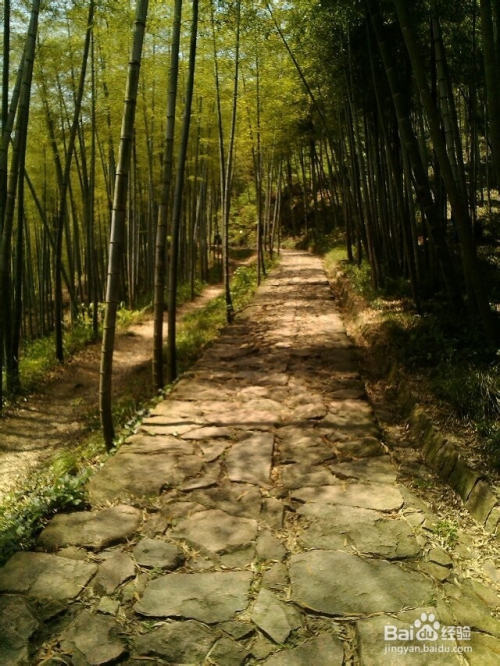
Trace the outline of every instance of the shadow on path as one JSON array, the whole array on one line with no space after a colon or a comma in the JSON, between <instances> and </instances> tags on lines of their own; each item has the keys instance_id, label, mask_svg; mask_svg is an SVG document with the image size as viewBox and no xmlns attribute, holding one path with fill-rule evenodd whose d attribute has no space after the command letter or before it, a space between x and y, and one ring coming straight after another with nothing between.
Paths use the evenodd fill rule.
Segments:
<instances>
[{"instance_id":1,"label":"shadow on path","mask_svg":"<svg viewBox=\"0 0 500 666\"><path fill-rule=\"evenodd\" d=\"M272 666L363 664L497 664L500 651L500 623L483 597L464 579L446 549L434 546L428 536L432 514L402 483L384 443L355 365L353 352L318 259L302 252L285 252L281 268L273 272L252 303L177 384L169 398L157 406L134 435L105 464L88 485L93 511L56 516L38 538L39 552L16 554L0 571L0 605L9 618L7 644L15 664L29 653L32 663L101 664L117 661L125 663L226 664L263 663Z\"/></svg>"}]
</instances>

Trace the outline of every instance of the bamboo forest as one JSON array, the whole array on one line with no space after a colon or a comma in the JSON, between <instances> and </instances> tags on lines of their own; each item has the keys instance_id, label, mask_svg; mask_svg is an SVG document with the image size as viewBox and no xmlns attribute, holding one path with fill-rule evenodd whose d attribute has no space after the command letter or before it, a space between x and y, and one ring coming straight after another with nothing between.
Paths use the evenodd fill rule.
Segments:
<instances>
[{"instance_id":1,"label":"bamboo forest","mask_svg":"<svg viewBox=\"0 0 500 666\"><path fill-rule=\"evenodd\" d=\"M500 0L2 0L0 147L0 664L168 664L303 666L401 664L497 665L500 652Z\"/></svg>"}]
</instances>

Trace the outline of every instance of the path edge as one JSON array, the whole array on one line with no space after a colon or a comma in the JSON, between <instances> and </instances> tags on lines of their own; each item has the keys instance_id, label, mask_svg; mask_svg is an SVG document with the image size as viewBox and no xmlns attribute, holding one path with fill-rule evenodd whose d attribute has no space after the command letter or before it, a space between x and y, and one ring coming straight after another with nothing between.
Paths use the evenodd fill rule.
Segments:
<instances>
[{"instance_id":1,"label":"path edge","mask_svg":"<svg viewBox=\"0 0 500 666\"><path fill-rule=\"evenodd\" d=\"M440 479L453 489L471 515L488 533L500 536L500 500L492 485L484 474L474 469L462 454L462 441L457 437L438 428L425 408L418 401L407 378L405 377L400 364L384 350L384 354L373 353L371 357L379 375L389 382L396 385L396 400L401 413L414 440L421 449L426 464L438 475ZM337 263L329 270L325 270L330 286L343 313L348 316L357 336L369 347L374 347L374 339L370 325L362 325L356 320L364 306L365 300L355 292L341 267Z\"/></svg>"}]
</instances>

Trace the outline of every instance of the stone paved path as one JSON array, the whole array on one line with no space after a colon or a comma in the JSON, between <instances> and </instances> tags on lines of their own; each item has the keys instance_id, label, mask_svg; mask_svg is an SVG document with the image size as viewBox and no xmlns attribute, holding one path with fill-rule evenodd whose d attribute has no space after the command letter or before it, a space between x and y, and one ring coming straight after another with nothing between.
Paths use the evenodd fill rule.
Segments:
<instances>
[{"instance_id":1,"label":"stone paved path","mask_svg":"<svg viewBox=\"0 0 500 666\"><path fill-rule=\"evenodd\" d=\"M17 553L0 571L0 664L214 664L224 666L259 663L271 666L324 666L346 664L500 664L500 623L493 615L495 592L462 580L448 552L430 545L425 525L431 520L425 506L398 482L398 471L385 448L355 365L352 346L337 311L319 259L297 252L286 252L281 267L271 276L254 301L177 385L170 398L157 406L134 436L96 473L89 486L92 511L56 516L39 537L37 552Z\"/></svg>"}]
</instances>

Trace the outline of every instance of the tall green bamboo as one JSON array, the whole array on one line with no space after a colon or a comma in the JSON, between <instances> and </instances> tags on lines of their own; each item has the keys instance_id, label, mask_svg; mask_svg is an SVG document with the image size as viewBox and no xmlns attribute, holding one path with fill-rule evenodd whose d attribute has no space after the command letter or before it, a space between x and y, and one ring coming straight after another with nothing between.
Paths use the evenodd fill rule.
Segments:
<instances>
[{"instance_id":1,"label":"tall green bamboo","mask_svg":"<svg viewBox=\"0 0 500 666\"><path fill-rule=\"evenodd\" d=\"M103 334L100 371L99 404L102 429L107 450L113 446L114 430L112 411L112 378L113 356L121 270L125 237L125 226L128 185L138 87L143 44L148 8L148 0L137 0L131 55L129 62L118 159L115 182L110 239L106 294L106 305Z\"/></svg>"},{"instance_id":2,"label":"tall green bamboo","mask_svg":"<svg viewBox=\"0 0 500 666\"><path fill-rule=\"evenodd\" d=\"M171 246L169 270L168 301L168 331L167 354L167 380L169 384L177 378L176 329L176 306L177 298L178 266L180 228L186 159L188 146L194 83L198 26L198 0L192 0L192 18L188 76L186 86L186 94L181 141L179 149L172 215Z\"/></svg>"},{"instance_id":3,"label":"tall green bamboo","mask_svg":"<svg viewBox=\"0 0 500 666\"><path fill-rule=\"evenodd\" d=\"M10 167L3 218L0 222L1 235L0 244L0 387L0 409L3 404L3 384L2 377L4 342L13 338L6 330L12 323L10 313L11 292L10 287L10 270L11 250L16 198L19 178L23 176L21 169L23 162L23 154L26 149L26 138L28 127L31 93L31 89L40 6L40 0L33 0L28 30L25 43L22 61L22 73L15 127L15 135L12 148L12 157ZM8 135L4 131L3 140Z\"/></svg>"},{"instance_id":4,"label":"tall green bamboo","mask_svg":"<svg viewBox=\"0 0 500 666\"><path fill-rule=\"evenodd\" d=\"M174 21L173 25L169 75L169 86L167 99L166 132L163 158L161 198L159 203L156 239L154 286L154 323L152 368L154 389L159 390L164 386L163 357L163 334L164 300L166 265L166 252L167 224L173 169L173 157L176 101L177 97L182 0L176 0L174 10Z\"/></svg>"}]
</instances>

